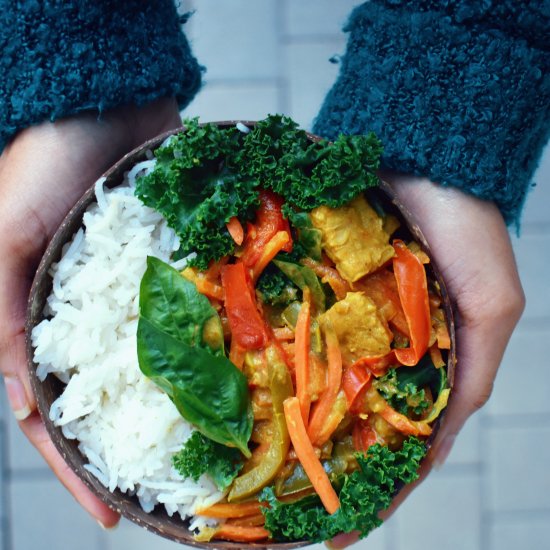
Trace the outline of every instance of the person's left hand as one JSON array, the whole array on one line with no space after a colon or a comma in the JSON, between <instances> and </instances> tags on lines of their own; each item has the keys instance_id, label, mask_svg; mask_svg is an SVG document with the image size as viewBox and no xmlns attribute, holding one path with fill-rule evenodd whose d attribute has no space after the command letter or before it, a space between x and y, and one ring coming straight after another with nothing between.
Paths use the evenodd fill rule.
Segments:
<instances>
[{"instance_id":1,"label":"person's left hand","mask_svg":"<svg viewBox=\"0 0 550 550\"><path fill-rule=\"evenodd\" d=\"M112 527L118 523L119 515L99 500L69 468L55 448L37 411L26 366L25 341L25 322L27 301L34 273L47 244L65 216L86 189L98 179L102 173L126 153L143 142L167 130L182 125L175 99L162 99L143 107L127 106L106 113L98 120L97 113L87 113L53 123L43 123L20 132L3 151L0 157L0 288L0 371L5 378L6 389L11 406L23 432L42 455L54 472L82 506L104 527Z\"/></svg>"}]
</instances>

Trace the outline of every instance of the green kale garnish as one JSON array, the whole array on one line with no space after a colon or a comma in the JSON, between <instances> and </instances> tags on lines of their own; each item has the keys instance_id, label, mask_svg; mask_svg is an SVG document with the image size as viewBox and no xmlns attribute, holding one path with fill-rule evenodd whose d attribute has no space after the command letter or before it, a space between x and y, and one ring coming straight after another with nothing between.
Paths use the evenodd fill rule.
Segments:
<instances>
[{"instance_id":1,"label":"green kale garnish","mask_svg":"<svg viewBox=\"0 0 550 550\"><path fill-rule=\"evenodd\" d=\"M243 466L241 454L238 449L225 446L212 441L196 430L190 437L179 452L172 457L172 462L177 471L185 478L192 478L195 482L204 474L210 475L219 490L225 490L234 480Z\"/></svg>"},{"instance_id":2,"label":"green kale garnish","mask_svg":"<svg viewBox=\"0 0 550 550\"><path fill-rule=\"evenodd\" d=\"M208 124L200 127L197 119L185 121L186 131L173 137L169 142L155 151L157 162L152 172L136 180L136 194L144 203L160 212L179 237L181 246L175 257L180 258L196 253L189 263L205 270L209 263L235 251L235 245L225 225L234 215L243 223L252 219L259 204L259 188L271 189L285 198L286 202L296 209L308 211L320 205L335 207L343 205L365 189L377 185L376 171L382 149L374 134L363 136L340 136L333 145L324 140L311 142L306 134L288 117L273 115L260 122L246 135L235 127L221 128ZM311 232L300 227L306 249L313 245Z\"/></svg>"},{"instance_id":3,"label":"green kale garnish","mask_svg":"<svg viewBox=\"0 0 550 550\"><path fill-rule=\"evenodd\" d=\"M419 416L429 409L431 403L427 398L425 388L430 387L434 402L441 391L445 388L447 381L445 368L436 368L431 360L430 355L426 354L415 367L402 367L395 369L390 369L387 374L374 381L373 385L395 410L408 416L415 415Z\"/></svg>"},{"instance_id":4,"label":"green kale garnish","mask_svg":"<svg viewBox=\"0 0 550 550\"><path fill-rule=\"evenodd\" d=\"M263 302L273 305L285 306L298 299L299 290L280 270L270 263L260 277L256 286L256 290L260 295Z\"/></svg>"},{"instance_id":5,"label":"green kale garnish","mask_svg":"<svg viewBox=\"0 0 550 550\"><path fill-rule=\"evenodd\" d=\"M265 518L265 526L275 540L282 541L308 540L312 542L319 542L330 539L343 532L359 531L361 539L382 523L378 516L379 512L388 508L394 495L402 485L418 479L418 468L426 450L425 444L412 436L404 444L401 450L394 452L378 444L369 448L366 454L357 454L356 458L360 469L350 474L344 474L339 497L341 506L334 514L329 515L316 495L309 496L292 503L284 503L277 499L272 488L265 488L259 499L268 503L269 507L261 508Z\"/></svg>"}]
</instances>

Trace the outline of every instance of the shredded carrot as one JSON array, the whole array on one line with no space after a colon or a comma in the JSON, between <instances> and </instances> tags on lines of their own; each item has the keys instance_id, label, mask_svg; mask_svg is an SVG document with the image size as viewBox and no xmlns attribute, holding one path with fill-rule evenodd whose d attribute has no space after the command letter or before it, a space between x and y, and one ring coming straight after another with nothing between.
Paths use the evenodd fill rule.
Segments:
<instances>
[{"instance_id":1,"label":"shredded carrot","mask_svg":"<svg viewBox=\"0 0 550 550\"><path fill-rule=\"evenodd\" d=\"M440 368L445 366L445 362L442 357L441 351L436 344L433 344L429 349L431 359L433 363L436 368Z\"/></svg>"},{"instance_id":2,"label":"shredded carrot","mask_svg":"<svg viewBox=\"0 0 550 550\"><path fill-rule=\"evenodd\" d=\"M280 341L291 341L295 339L295 334L293 330L287 327L276 327L272 329L275 338Z\"/></svg>"},{"instance_id":3,"label":"shredded carrot","mask_svg":"<svg viewBox=\"0 0 550 550\"><path fill-rule=\"evenodd\" d=\"M237 343L235 338L232 338L230 348L229 359L240 371L243 368L246 351Z\"/></svg>"},{"instance_id":4,"label":"shredded carrot","mask_svg":"<svg viewBox=\"0 0 550 550\"><path fill-rule=\"evenodd\" d=\"M396 411L388 405L376 412L381 415L380 416L400 432L406 435L419 436L428 436L432 433L432 429L426 422L410 420L408 417Z\"/></svg>"},{"instance_id":5,"label":"shredded carrot","mask_svg":"<svg viewBox=\"0 0 550 550\"><path fill-rule=\"evenodd\" d=\"M450 344L450 338L447 326L444 322L442 323L438 323L435 328L438 345L439 349L450 349L451 345Z\"/></svg>"},{"instance_id":6,"label":"shredded carrot","mask_svg":"<svg viewBox=\"0 0 550 550\"><path fill-rule=\"evenodd\" d=\"M327 265L322 264L310 258L303 258L300 263L313 270L315 274L321 278L323 283L328 283L334 292L338 300L342 300L351 289L349 283L344 279L343 279L335 268Z\"/></svg>"},{"instance_id":7,"label":"shredded carrot","mask_svg":"<svg viewBox=\"0 0 550 550\"><path fill-rule=\"evenodd\" d=\"M316 444L325 423L332 409L340 388L342 380L342 358L337 336L332 326L327 321L324 326L324 330L327 349L328 368L326 389L320 397L315 407L312 412L308 428L308 435L312 443Z\"/></svg>"},{"instance_id":8,"label":"shredded carrot","mask_svg":"<svg viewBox=\"0 0 550 550\"><path fill-rule=\"evenodd\" d=\"M240 518L257 514L257 513L261 513L261 503L257 501L252 502L236 503L218 503L205 508L197 509L196 514L214 518Z\"/></svg>"},{"instance_id":9,"label":"shredded carrot","mask_svg":"<svg viewBox=\"0 0 550 550\"><path fill-rule=\"evenodd\" d=\"M243 242L244 238L244 230L238 218L234 216L227 222L226 226L228 231L236 244L240 246Z\"/></svg>"},{"instance_id":10,"label":"shredded carrot","mask_svg":"<svg viewBox=\"0 0 550 550\"><path fill-rule=\"evenodd\" d=\"M260 256L252 268L252 280L256 281L259 277L265 268L273 259L290 241L289 233L285 231L278 231L266 244L262 251Z\"/></svg>"},{"instance_id":11,"label":"shredded carrot","mask_svg":"<svg viewBox=\"0 0 550 550\"><path fill-rule=\"evenodd\" d=\"M328 441L343 419L348 409L347 404L347 400L342 390L335 401L334 405L326 420L322 426L313 444L318 447L321 447Z\"/></svg>"},{"instance_id":12,"label":"shredded carrot","mask_svg":"<svg viewBox=\"0 0 550 550\"><path fill-rule=\"evenodd\" d=\"M215 539L220 539L237 542L255 542L269 538L270 534L265 528L256 526L243 526L228 524L226 523L219 528L215 533L213 537Z\"/></svg>"},{"instance_id":13,"label":"shredded carrot","mask_svg":"<svg viewBox=\"0 0 550 550\"><path fill-rule=\"evenodd\" d=\"M301 415L300 403L297 397L289 397L284 402L284 409L287 426L294 449L304 470L320 498L325 508L330 515L334 513L340 508L340 501L320 461L317 457L314 449L308 437Z\"/></svg>"},{"instance_id":14,"label":"shredded carrot","mask_svg":"<svg viewBox=\"0 0 550 550\"><path fill-rule=\"evenodd\" d=\"M186 268L181 273L182 276L196 285L198 291L205 296L218 300L224 300L224 292L222 287L209 279L203 274L198 272L193 268Z\"/></svg>"},{"instance_id":15,"label":"shredded carrot","mask_svg":"<svg viewBox=\"0 0 550 550\"><path fill-rule=\"evenodd\" d=\"M260 511L260 513L254 515L248 516L242 518L238 518L227 520L231 525L238 526L263 526L265 523L265 519L264 515Z\"/></svg>"},{"instance_id":16,"label":"shredded carrot","mask_svg":"<svg viewBox=\"0 0 550 550\"><path fill-rule=\"evenodd\" d=\"M309 363L310 341L310 302L304 301L300 309L297 320L295 334L295 361L296 395L299 399L303 422L307 428L311 401L311 397L309 391Z\"/></svg>"}]
</instances>

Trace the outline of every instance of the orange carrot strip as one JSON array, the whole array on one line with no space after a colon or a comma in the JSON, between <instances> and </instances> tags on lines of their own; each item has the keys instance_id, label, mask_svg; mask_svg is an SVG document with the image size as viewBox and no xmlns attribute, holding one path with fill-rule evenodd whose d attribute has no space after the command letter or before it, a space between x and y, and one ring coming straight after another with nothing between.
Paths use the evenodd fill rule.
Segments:
<instances>
[{"instance_id":1,"label":"orange carrot strip","mask_svg":"<svg viewBox=\"0 0 550 550\"><path fill-rule=\"evenodd\" d=\"M419 422L411 420L404 415L396 411L388 405L378 412L386 421L403 434L407 435L420 436L418 435L429 436L432 432L432 428L425 422Z\"/></svg>"},{"instance_id":2,"label":"orange carrot strip","mask_svg":"<svg viewBox=\"0 0 550 550\"><path fill-rule=\"evenodd\" d=\"M447 325L444 323L438 323L435 328L438 345L439 349L450 349L450 338Z\"/></svg>"},{"instance_id":3,"label":"orange carrot strip","mask_svg":"<svg viewBox=\"0 0 550 550\"><path fill-rule=\"evenodd\" d=\"M293 330L287 327L276 327L272 329L274 337L278 340L286 341L290 341L295 339L295 334Z\"/></svg>"},{"instance_id":4,"label":"orange carrot strip","mask_svg":"<svg viewBox=\"0 0 550 550\"><path fill-rule=\"evenodd\" d=\"M198 291L202 294L215 299L220 300L224 300L224 292L222 287L202 277L199 277L194 281Z\"/></svg>"},{"instance_id":5,"label":"orange carrot strip","mask_svg":"<svg viewBox=\"0 0 550 550\"><path fill-rule=\"evenodd\" d=\"M309 363L310 341L310 302L304 301L299 312L295 332L295 356L296 395L299 399L303 422L306 428L308 424L311 401L311 397L308 390L309 382Z\"/></svg>"},{"instance_id":6,"label":"orange carrot strip","mask_svg":"<svg viewBox=\"0 0 550 550\"><path fill-rule=\"evenodd\" d=\"M322 430L323 426L331 411L341 386L342 378L342 357L337 337L335 332L331 325L327 322L324 327L325 338L327 347L328 370L327 377L327 388L320 397L315 407L312 412L308 429L308 435L312 443L315 444Z\"/></svg>"},{"instance_id":7,"label":"orange carrot strip","mask_svg":"<svg viewBox=\"0 0 550 550\"><path fill-rule=\"evenodd\" d=\"M214 518L240 518L261 513L261 504L257 500L252 502L236 503L222 503L214 504L206 508L201 508L196 511L197 514Z\"/></svg>"},{"instance_id":8,"label":"orange carrot strip","mask_svg":"<svg viewBox=\"0 0 550 550\"><path fill-rule=\"evenodd\" d=\"M245 526L241 526L229 524L226 523L219 528L215 533L213 537L215 539L220 539L238 542L253 542L263 540L269 538L270 534L264 527Z\"/></svg>"},{"instance_id":9,"label":"orange carrot strip","mask_svg":"<svg viewBox=\"0 0 550 550\"><path fill-rule=\"evenodd\" d=\"M238 526L263 526L265 523L265 518L262 512L254 515L248 516L242 518L230 519L229 521L231 525Z\"/></svg>"},{"instance_id":10,"label":"orange carrot strip","mask_svg":"<svg viewBox=\"0 0 550 550\"><path fill-rule=\"evenodd\" d=\"M246 351L237 343L235 338L232 337L230 347L229 359L240 371L243 368Z\"/></svg>"},{"instance_id":11,"label":"orange carrot strip","mask_svg":"<svg viewBox=\"0 0 550 550\"><path fill-rule=\"evenodd\" d=\"M286 231L278 231L266 244L261 253L260 257L254 265L252 271L252 280L256 281L265 268L269 263L290 241L290 234Z\"/></svg>"},{"instance_id":12,"label":"orange carrot strip","mask_svg":"<svg viewBox=\"0 0 550 550\"><path fill-rule=\"evenodd\" d=\"M340 501L320 461L317 457L314 449L308 437L301 415L300 403L297 397L290 397L285 400L283 404L287 426L294 449L303 468L329 514L335 513L340 508Z\"/></svg>"},{"instance_id":13,"label":"orange carrot strip","mask_svg":"<svg viewBox=\"0 0 550 550\"><path fill-rule=\"evenodd\" d=\"M429 350L431 359L435 367L438 368L445 366L445 362L442 357L441 350L437 347L436 343L429 348Z\"/></svg>"},{"instance_id":14,"label":"orange carrot strip","mask_svg":"<svg viewBox=\"0 0 550 550\"><path fill-rule=\"evenodd\" d=\"M310 258L303 258L300 263L303 265L312 269L317 276L321 277L322 281L329 284L334 292L338 300L342 300L351 289L349 283L344 279L343 279L335 268L319 263Z\"/></svg>"},{"instance_id":15,"label":"orange carrot strip","mask_svg":"<svg viewBox=\"0 0 550 550\"><path fill-rule=\"evenodd\" d=\"M227 222L226 226L228 231L236 244L240 246L243 242L244 238L244 228L236 216L230 218L229 222Z\"/></svg>"}]
</instances>

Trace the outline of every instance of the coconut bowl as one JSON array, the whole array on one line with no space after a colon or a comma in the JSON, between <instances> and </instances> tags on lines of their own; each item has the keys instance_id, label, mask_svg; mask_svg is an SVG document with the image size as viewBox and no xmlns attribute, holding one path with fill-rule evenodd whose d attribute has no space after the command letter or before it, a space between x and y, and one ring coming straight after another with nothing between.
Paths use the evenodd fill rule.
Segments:
<instances>
[{"instance_id":1,"label":"coconut bowl","mask_svg":"<svg viewBox=\"0 0 550 550\"><path fill-rule=\"evenodd\" d=\"M47 299L52 290L52 279L49 272L53 264L59 261L62 255L62 248L83 225L83 216L88 207L95 201L94 182L90 182L90 187L69 212L54 235L43 256L35 275L28 303L26 326L26 342L28 369L39 412L55 446L68 465L84 483L100 500L129 520L156 534L189 546L210 549L216 548L233 549L245 547L262 549L275 548L282 550L307 546L307 541L288 543L267 542L246 544L218 541L207 543L195 541L187 523L183 521L176 515L170 517L165 510L158 507L151 513L146 513L141 507L136 497L130 496L117 489L112 493L93 475L84 466L88 462L78 448L78 442L64 437L60 428L55 426L49 417L50 406L63 392L63 383L51 374L42 383L36 375L37 366L33 360L34 350L31 341L32 329L45 318L44 311ZM448 383L453 388L456 359L456 344L452 305L443 279L431 253L429 245L421 231L421 220L416 220L397 197L390 184L381 180L379 188L372 191L386 211L396 216L429 257L428 275L438 283L448 323L451 345L447 361ZM111 188L121 184L125 174L137 163L147 159L147 153L155 149L170 135L186 130L182 127L162 134L144 143L126 155L104 173L105 187ZM239 122L249 127L254 126L254 122L233 120L213 123L221 127L230 127ZM443 414L433 424L433 432L426 443L429 448L435 439ZM312 141L320 140L316 135L307 134Z\"/></svg>"}]
</instances>

